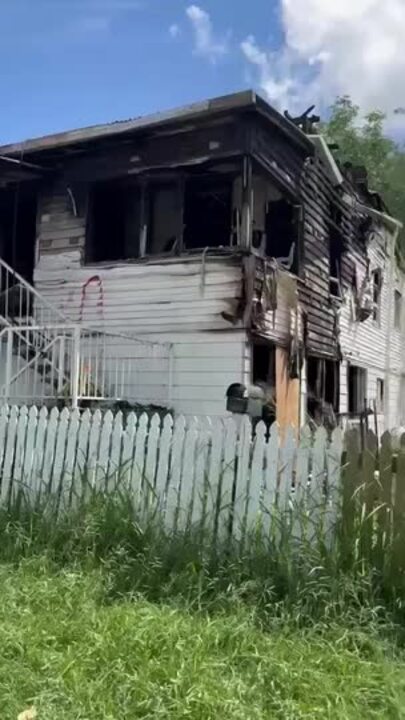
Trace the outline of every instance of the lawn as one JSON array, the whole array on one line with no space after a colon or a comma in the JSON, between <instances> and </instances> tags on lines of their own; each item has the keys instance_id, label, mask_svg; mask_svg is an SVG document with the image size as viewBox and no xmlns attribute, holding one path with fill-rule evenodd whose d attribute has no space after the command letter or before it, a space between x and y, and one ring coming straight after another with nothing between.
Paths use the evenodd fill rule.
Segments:
<instances>
[{"instance_id":1,"label":"lawn","mask_svg":"<svg viewBox=\"0 0 405 720\"><path fill-rule=\"evenodd\" d=\"M1 720L16 720L20 712L34 705L40 720L115 720L151 718L208 720L212 718L250 720L273 718L283 720L318 719L405 718L405 653L375 626L347 624L335 621L310 628L294 628L287 620L261 627L252 610L242 604L209 614L190 610L183 604L150 603L140 597L113 598L106 592L107 576L104 569L54 570L42 559L23 560L18 566L0 565L0 714Z\"/></svg>"}]
</instances>

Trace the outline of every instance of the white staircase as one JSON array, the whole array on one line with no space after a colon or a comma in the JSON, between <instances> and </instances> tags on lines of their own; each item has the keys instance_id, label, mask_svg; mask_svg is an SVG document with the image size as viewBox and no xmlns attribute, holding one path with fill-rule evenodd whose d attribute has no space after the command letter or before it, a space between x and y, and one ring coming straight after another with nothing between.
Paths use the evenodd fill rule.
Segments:
<instances>
[{"instance_id":1,"label":"white staircase","mask_svg":"<svg viewBox=\"0 0 405 720\"><path fill-rule=\"evenodd\" d=\"M69 321L64 314L54 307L26 280L9 265L4 259L0 258L0 347L1 359L0 382L0 400L7 401L20 399L26 401L35 400L61 393L70 381L67 358L65 354L66 344L64 340L65 330Z\"/></svg>"},{"instance_id":2,"label":"white staircase","mask_svg":"<svg viewBox=\"0 0 405 720\"><path fill-rule=\"evenodd\" d=\"M139 368L162 368L169 399L171 379L171 345L147 342L130 335L105 332L101 328L94 329L72 321L50 303L26 280L0 257L0 403L50 405L60 402L76 408L81 402L97 400L109 403L119 400L137 402L139 393L143 394L144 390Z\"/></svg>"}]
</instances>

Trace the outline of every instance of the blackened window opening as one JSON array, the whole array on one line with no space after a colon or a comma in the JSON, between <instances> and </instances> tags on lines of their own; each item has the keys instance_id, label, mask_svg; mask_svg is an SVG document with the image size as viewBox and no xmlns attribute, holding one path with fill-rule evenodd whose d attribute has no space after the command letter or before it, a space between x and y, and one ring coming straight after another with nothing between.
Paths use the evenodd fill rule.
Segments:
<instances>
[{"instance_id":1,"label":"blackened window opening","mask_svg":"<svg viewBox=\"0 0 405 720\"><path fill-rule=\"evenodd\" d=\"M271 345L260 343L253 343L252 379L254 384L259 382L274 387L275 385L275 347Z\"/></svg>"},{"instance_id":2,"label":"blackened window opening","mask_svg":"<svg viewBox=\"0 0 405 720\"><path fill-rule=\"evenodd\" d=\"M380 303L382 284L382 272L378 269L373 271L372 276L373 307L373 320L379 323L380 319Z\"/></svg>"},{"instance_id":3,"label":"blackened window opening","mask_svg":"<svg viewBox=\"0 0 405 720\"><path fill-rule=\"evenodd\" d=\"M140 254L140 233L141 193L140 188L134 185L119 181L96 184L91 190L86 245L86 261L91 262L98 262L137 258Z\"/></svg>"},{"instance_id":4,"label":"blackened window opening","mask_svg":"<svg viewBox=\"0 0 405 720\"><path fill-rule=\"evenodd\" d=\"M326 421L334 420L334 416L339 413L340 383L340 367L337 361L312 357L309 357L307 363L307 410L310 418L321 424Z\"/></svg>"},{"instance_id":5,"label":"blackened window opening","mask_svg":"<svg viewBox=\"0 0 405 720\"><path fill-rule=\"evenodd\" d=\"M37 203L37 193L34 185L27 183L13 186L0 190L0 256L30 283L33 279L34 262L35 256Z\"/></svg>"},{"instance_id":6,"label":"blackened window opening","mask_svg":"<svg viewBox=\"0 0 405 720\"><path fill-rule=\"evenodd\" d=\"M277 259L288 269L293 273L298 274L298 260L299 250L298 246L299 234L299 208L293 205L284 199L268 202L266 217L266 255Z\"/></svg>"},{"instance_id":7,"label":"blackened window opening","mask_svg":"<svg viewBox=\"0 0 405 720\"><path fill-rule=\"evenodd\" d=\"M342 223L342 212L336 206L330 203L330 212L331 222L329 228L329 263L330 285L330 293L335 296L340 296L341 290L341 274L342 258L344 250Z\"/></svg>"},{"instance_id":8,"label":"blackened window opening","mask_svg":"<svg viewBox=\"0 0 405 720\"><path fill-rule=\"evenodd\" d=\"M180 185L173 183L154 183L149 185L148 190L148 228L146 250L146 254L150 255L173 253L180 250L180 244L182 227Z\"/></svg>"},{"instance_id":9,"label":"blackened window opening","mask_svg":"<svg viewBox=\"0 0 405 720\"><path fill-rule=\"evenodd\" d=\"M377 412L382 413L384 412L385 390L385 383L383 378L377 378L377 382L376 393L377 395L376 400L376 404Z\"/></svg>"},{"instance_id":10,"label":"blackened window opening","mask_svg":"<svg viewBox=\"0 0 405 720\"><path fill-rule=\"evenodd\" d=\"M358 415L365 412L367 405L367 373L366 369L357 366L349 365L348 372L348 407L349 413Z\"/></svg>"},{"instance_id":11,"label":"blackened window opening","mask_svg":"<svg viewBox=\"0 0 405 720\"><path fill-rule=\"evenodd\" d=\"M394 293L394 328L400 330L402 322L402 296L399 291L395 290Z\"/></svg>"},{"instance_id":12,"label":"blackened window opening","mask_svg":"<svg viewBox=\"0 0 405 720\"><path fill-rule=\"evenodd\" d=\"M219 177L211 172L209 175L197 176L188 179L185 186L184 209L184 245L186 249L202 249L206 247L212 247L229 246L231 241L232 225L232 189L233 181L231 177Z\"/></svg>"}]
</instances>

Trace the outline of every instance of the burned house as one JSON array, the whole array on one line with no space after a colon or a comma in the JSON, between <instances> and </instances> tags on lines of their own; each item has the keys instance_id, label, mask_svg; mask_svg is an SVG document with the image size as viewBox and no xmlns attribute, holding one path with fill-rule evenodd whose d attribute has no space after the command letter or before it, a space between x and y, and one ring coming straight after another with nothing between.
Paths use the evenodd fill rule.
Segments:
<instances>
[{"instance_id":1,"label":"burned house","mask_svg":"<svg viewBox=\"0 0 405 720\"><path fill-rule=\"evenodd\" d=\"M152 116L53 135L0 148L0 334L2 358L1 395L6 401L39 401L34 378L46 367L47 397L63 395L70 401L91 397L161 405L186 414L224 415L226 390L231 383L260 384L280 423L300 424L309 416L320 422L358 417L374 408L382 429L405 422L405 369L403 365L403 277L395 260L395 245L400 225L387 212L380 197L369 190L366 178L354 168L339 169L327 144L310 123L284 117L253 92L244 92Z\"/></svg>"}]
</instances>

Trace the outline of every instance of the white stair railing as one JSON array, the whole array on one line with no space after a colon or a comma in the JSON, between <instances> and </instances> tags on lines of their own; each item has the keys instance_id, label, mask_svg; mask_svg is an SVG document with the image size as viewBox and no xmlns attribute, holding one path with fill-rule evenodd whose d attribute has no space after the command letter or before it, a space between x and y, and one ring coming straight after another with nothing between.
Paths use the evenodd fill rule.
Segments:
<instances>
[{"instance_id":1,"label":"white stair railing","mask_svg":"<svg viewBox=\"0 0 405 720\"><path fill-rule=\"evenodd\" d=\"M68 321L65 315L51 304L25 279L8 264L4 259L0 257L0 323L4 326L26 326L32 324L44 326L60 324Z\"/></svg>"},{"instance_id":2,"label":"white stair railing","mask_svg":"<svg viewBox=\"0 0 405 720\"><path fill-rule=\"evenodd\" d=\"M143 387L143 376L147 381L147 388L153 386L150 382L150 370L159 387L167 385L167 397L170 397L171 375L171 346L137 339L130 335L105 332L74 323L50 303L26 280L0 257L0 403L53 403L58 399L76 408L81 401L102 401L135 399L149 391Z\"/></svg>"},{"instance_id":3,"label":"white stair railing","mask_svg":"<svg viewBox=\"0 0 405 720\"><path fill-rule=\"evenodd\" d=\"M4 327L0 332L0 403L15 404L53 404L58 400L69 406L76 407L81 403L95 401L104 403L126 400L136 401L140 393L145 394L145 376L156 378L157 382L166 385L166 398L160 398L160 402L165 404L169 402L171 380L170 371L171 346L146 342L125 334L107 333L77 325L66 324L43 327L33 325Z\"/></svg>"},{"instance_id":4,"label":"white stair railing","mask_svg":"<svg viewBox=\"0 0 405 720\"><path fill-rule=\"evenodd\" d=\"M8 395L11 387L16 386L17 379L25 379L27 387L39 376L37 366L39 362L47 371L47 375L61 376L61 368L60 357L55 358L55 334L52 327L66 323L67 319L63 313L53 306L25 279L0 256L0 336L3 368L4 366L2 393ZM54 383L47 380L47 387L53 387Z\"/></svg>"}]
</instances>

